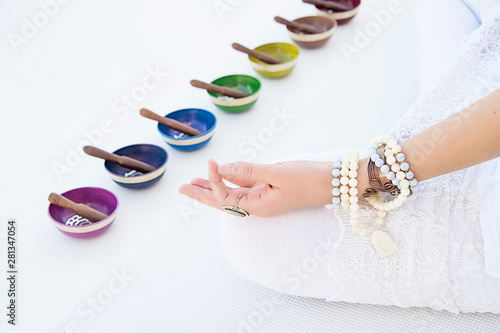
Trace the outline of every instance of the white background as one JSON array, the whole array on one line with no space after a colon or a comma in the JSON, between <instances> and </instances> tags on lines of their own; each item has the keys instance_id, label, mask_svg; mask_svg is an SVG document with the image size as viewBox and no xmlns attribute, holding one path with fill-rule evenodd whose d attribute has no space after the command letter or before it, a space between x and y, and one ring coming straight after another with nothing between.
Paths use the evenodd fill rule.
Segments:
<instances>
[{"instance_id":1,"label":"white background","mask_svg":"<svg viewBox=\"0 0 500 333\"><path fill-rule=\"evenodd\" d=\"M453 331L474 327L474 323L499 324L498 317L487 315L453 315L422 309L401 309L360 305L334 304L277 294L236 276L228 267L218 244L218 212L193 203L176 192L180 185L197 176L205 177L207 156L222 162L245 160L264 163L286 155L321 152L346 147L365 146L371 137L389 130L418 95L417 54L413 1L401 2L401 10L351 58L342 53L341 44L354 45L362 30L377 23L372 13L388 9L387 1L364 1L359 14L348 24L340 27L326 46L316 50L302 50L297 68L286 78L275 80L264 79L252 71L246 56L230 48L234 41L250 47L277 41L290 42L286 29L272 20L276 14L290 19L316 14L313 6L298 1L230 0L156 1L71 1L55 8L52 17L16 47L11 41L13 34L23 37L23 27L43 11L38 1L0 2L0 90L2 159L0 165L0 261L6 261L6 234L8 218L18 219L18 325L14 328L6 324L5 309L0 311L1 332L233 332L244 331L265 332L430 330ZM134 143L152 143L166 148L169 155L168 170L159 183L150 189L138 191L124 189L113 183L104 170L102 161L81 156L61 176L54 166L67 163L68 151L76 151L88 133L95 133L103 119L112 121L112 130L94 137L98 146L109 151ZM104 235L93 239L80 240L67 237L53 227L47 215L48 194L85 186L98 186L112 191L119 197L118 219ZM212 141L202 150L186 153L173 150L162 141L154 122L138 116L142 106L164 115L179 108L198 107L213 111L219 123ZM210 81L220 76L239 73L253 75L262 81L262 95L253 109L241 114L226 114L211 104L206 93L189 85L191 79ZM123 94L130 94L148 74L148 68L157 68L169 76L126 112L115 112ZM277 111L295 116L282 130L271 137L264 135ZM129 277L117 293L109 293L118 273ZM255 156L249 153L251 137L265 138ZM0 305L7 304L7 285L4 278L0 284ZM100 297L99 308L92 309L91 303Z\"/></svg>"}]
</instances>

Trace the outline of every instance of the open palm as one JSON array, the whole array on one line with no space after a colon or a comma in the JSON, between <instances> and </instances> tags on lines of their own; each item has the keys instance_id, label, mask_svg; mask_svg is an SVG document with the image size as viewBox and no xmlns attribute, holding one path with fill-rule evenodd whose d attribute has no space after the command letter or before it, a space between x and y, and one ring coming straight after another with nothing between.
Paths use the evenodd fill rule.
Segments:
<instances>
[{"instance_id":1,"label":"open palm","mask_svg":"<svg viewBox=\"0 0 500 333\"><path fill-rule=\"evenodd\" d=\"M182 185L179 189L181 193L212 207L220 209L224 206L233 206L240 194L242 195L238 206L254 216L270 216L291 210L309 206L325 204L329 202L330 192L329 178L331 178L329 168L330 163L321 162L299 161L270 164L232 163L219 167L215 161L209 160L209 179L194 178L191 183ZM223 179L239 187L234 188L226 185Z\"/></svg>"}]
</instances>

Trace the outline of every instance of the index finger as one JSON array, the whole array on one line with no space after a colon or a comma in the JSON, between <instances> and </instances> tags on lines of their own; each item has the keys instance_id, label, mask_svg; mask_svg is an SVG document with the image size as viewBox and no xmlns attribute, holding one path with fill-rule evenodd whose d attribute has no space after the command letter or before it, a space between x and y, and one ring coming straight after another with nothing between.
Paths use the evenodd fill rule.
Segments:
<instances>
[{"instance_id":1,"label":"index finger","mask_svg":"<svg viewBox=\"0 0 500 333\"><path fill-rule=\"evenodd\" d=\"M225 205L224 203L228 197L229 193L228 188L223 181L222 176L217 172L218 165L216 161L211 159L208 161L209 171L209 181L212 188L212 191L220 206Z\"/></svg>"}]
</instances>

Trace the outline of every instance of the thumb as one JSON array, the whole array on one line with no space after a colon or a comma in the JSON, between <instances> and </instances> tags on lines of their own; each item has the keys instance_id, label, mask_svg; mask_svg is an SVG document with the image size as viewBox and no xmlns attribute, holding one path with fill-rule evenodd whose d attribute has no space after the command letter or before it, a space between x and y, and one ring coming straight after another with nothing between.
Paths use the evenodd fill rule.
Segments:
<instances>
[{"instance_id":1,"label":"thumb","mask_svg":"<svg viewBox=\"0 0 500 333\"><path fill-rule=\"evenodd\" d=\"M276 165L272 164L258 164L243 162L237 162L235 163L230 163L222 165L218 167L218 173L225 179L239 186L249 187L254 186L256 182L263 182L273 185L276 181L277 174L276 169Z\"/></svg>"}]
</instances>

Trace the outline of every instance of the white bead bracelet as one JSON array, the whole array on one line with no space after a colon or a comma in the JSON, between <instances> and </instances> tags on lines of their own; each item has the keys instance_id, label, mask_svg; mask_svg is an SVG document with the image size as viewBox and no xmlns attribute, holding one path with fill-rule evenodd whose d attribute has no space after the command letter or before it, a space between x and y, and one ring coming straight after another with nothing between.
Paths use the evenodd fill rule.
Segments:
<instances>
[{"instance_id":1,"label":"white bead bracelet","mask_svg":"<svg viewBox=\"0 0 500 333\"><path fill-rule=\"evenodd\" d=\"M374 221L376 226L383 225L386 212L399 207L406 201L409 196L417 194L419 190L417 181L397 141L389 136L377 136L371 141L369 170L376 173L372 177L382 174L390 181L384 184L377 180L382 185L390 187L381 190L397 196L391 201L386 201L377 189L370 191L366 197L368 202L377 210L377 215ZM350 210L350 222L353 232L362 235L369 233L367 227L359 226L359 213L357 181L359 160L359 152L353 148L342 160L338 159L333 163L332 177L333 193L332 203L335 209L345 208ZM381 257L391 256L397 248L389 235L380 229L372 232L372 243Z\"/></svg>"}]
</instances>

